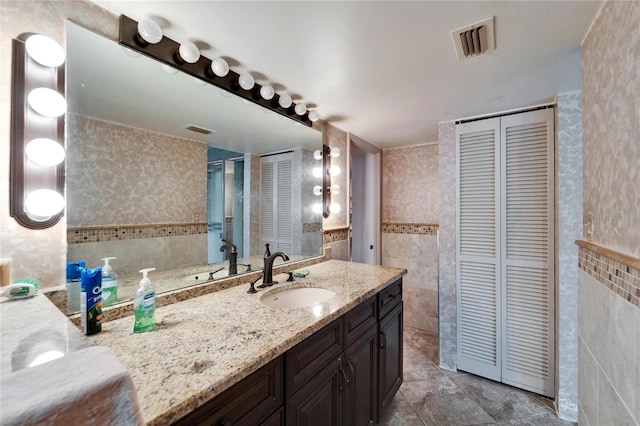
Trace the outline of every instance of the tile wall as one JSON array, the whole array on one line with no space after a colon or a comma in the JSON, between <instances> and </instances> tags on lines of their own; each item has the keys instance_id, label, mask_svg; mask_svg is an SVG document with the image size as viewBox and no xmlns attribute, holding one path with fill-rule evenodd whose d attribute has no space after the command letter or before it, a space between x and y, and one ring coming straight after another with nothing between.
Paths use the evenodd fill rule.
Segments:
<instances>
[{"instance_id":1,"label":"tile wall","mask_svg":"<svg viewBox=\"0 0 640 426\"><path fill-rule=\"evenodd\" d=\"M640 1L608 1L602 7L582 45L583 177L585 228L584 238L590 240L591 246L581 245L579 267L579 422L586 425L623 424L640 425L640 310L637 297L640 248L640 108Z\"/></svg>"},{"instance_id":2,"label":"tile wall","mask_svg":"<svg viewBox=\"0 0 640 426\"><path fill-rule=\"evenodd\" d=\"M409 272L403 279L403 297L405 305L404 318L405 325L438 334L438 224L440 205L440 192L438 166L439 148L437 143L383 150L382 157L382 265L406 268Z\"/></svg>"}]
</instances>

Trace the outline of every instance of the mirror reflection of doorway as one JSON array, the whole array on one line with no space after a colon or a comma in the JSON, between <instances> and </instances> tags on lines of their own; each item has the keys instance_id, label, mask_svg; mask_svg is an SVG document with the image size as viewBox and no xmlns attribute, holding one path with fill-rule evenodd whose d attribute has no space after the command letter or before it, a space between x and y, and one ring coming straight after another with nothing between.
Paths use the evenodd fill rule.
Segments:
<instances>
[{"instance_id":1,"label":"mirror reflection of doorway","mask_svg":"<svg viewBox=\"0 0 640 426\"><path fill-rule=\"evenodd\" d=\"M226 261L227 252L219 251L223 244L223 239L237 246L239 259L243 257L243 234L244 176L244 162L242 158L228 160L217 160L208 163L207 173L208 241L208 264L219 263Z\"/></svg>"}]
</instances>

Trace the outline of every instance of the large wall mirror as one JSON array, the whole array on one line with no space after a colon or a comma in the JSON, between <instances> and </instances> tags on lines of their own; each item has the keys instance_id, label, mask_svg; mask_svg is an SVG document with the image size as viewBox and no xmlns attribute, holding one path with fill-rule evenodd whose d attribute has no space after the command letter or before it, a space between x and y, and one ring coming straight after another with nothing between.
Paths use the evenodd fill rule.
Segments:
<instances>
[{"instance_id":1,"label":"large wall mirror","mask_svg":"<svg viewBox=\"0 0 640 426\"><path fill-rule=\"evenodd\" d=\"M272 252L285 251L294 260L320 255L322 248L322 217L312 207L321 200L312 189L322 181L312 173L321 163L314 158L314 151L322 147L322 134L317 131L159 63L73 23L67 22L67 96L69 107L66 124L67 145L66 176L67 190L68 262L85 261L87 267L102 266L104 257L116 257L111 263L119 279L118 302L130 301L140 279L138 269L153 267L158 270L150 276L158 293L262 268L265 243L270 243ZM236 251L237 259L232 269L232 251Z\"/></svg>"}]
</instances>

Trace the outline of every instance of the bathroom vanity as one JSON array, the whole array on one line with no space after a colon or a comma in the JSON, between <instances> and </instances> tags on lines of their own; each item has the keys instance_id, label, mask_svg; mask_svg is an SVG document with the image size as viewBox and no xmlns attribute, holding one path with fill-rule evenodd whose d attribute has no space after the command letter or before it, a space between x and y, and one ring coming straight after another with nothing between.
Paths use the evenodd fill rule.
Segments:
<instances>
[{"instance_id":1,"label":"bathroom vanity","mask_svg":"<svg viewBox=\"0 0 640 426\"><path fill-rule=\"evenodd\" d=\"M127 317L104 323L102 333L87 338L94 344L108 347L127 368L132 377L144 421L149 425L180 424L304 424L308 419L325 424L375 424L392 399L402 382L402 301L401 278L407 270L331 260L310 266L310 276L288 283L284 274L273 276L281 283L255 294L247 294L248 285L240 285L210 294L162 307L157 310L157 329L143 334L132 334L133 318ZM273 297L287 289L312 287L332 291L336 296L315 305L297 308L273 308L262 302L260 298Z\"/></svg>"}]
</instances>

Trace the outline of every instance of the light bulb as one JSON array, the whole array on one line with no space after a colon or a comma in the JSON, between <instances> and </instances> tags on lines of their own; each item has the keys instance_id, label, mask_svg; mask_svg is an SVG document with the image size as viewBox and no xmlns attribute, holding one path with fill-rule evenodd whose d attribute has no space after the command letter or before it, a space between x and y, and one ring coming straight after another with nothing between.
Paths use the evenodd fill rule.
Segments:
<instances>
[{"instance_id":1,"label":"light bulb","mask_svg":"<svg viewBox=\"0 0 640 426\"><path fill-rule=\"evenodd\" d=\"M340 193L340 186L338 185L331 185L330 189L330 193L333 195L339 195Z\"/></svg>"},{"instance_id":2,"label":"light bulb","mask_svg":"<svg viewBox=\"0 0 640 426\"><path fill-rule=\"evenodd\" d=\"M340 175L341 171L340 167L336 165L332 165L329 170L329 174L332 176L336 176Z\"/></svg>"},{"instance_id":3,"label":"light bulb","mask_svg":"<svg viewBox=\"0 0 640 426\"><path fill-rule=\"evenodd\" d=\"M322 160L323 156L322 154L322 150L315 150L314 153L314 159L318 160Z\"/></svg>"},{"instance_id":4,"label":"light bulb","mask_svg":"<svg viewBox=\"0 0 640 426\"><path fill-rule=\"evenodd\" d=\"M262 86L260 90L260 94L264 100L270 100L274 97L275 93L274 88L270 85L264 85L266 86Z\"/></svg>"},{"instance_id":5,"label":"light bulb","mask_svg":"<svg viewBox=\"0 0 640 426\"><path fill-rule=\"evenodd\" d=\"M320 186L315 186L314 185L313 190L314 195L318 196L322 194L322 187Z\"/></svg>"},{"instance_id":6,"label":"light bulb","mask_svg":"<svg viewBox=\"0 0 640 426\"><path fill-rule=\"evenodd\" d=\"M292 103L292 101L291 97L287 94L281 94L278 101L280 106L285 109L290 107Z\"/></svg>"},{"instance_id":7,"label":"light bulb","mask_svg":"<svg viewBox=\"0 0 640 426\"><path fill-rule=\"evenodd\" d=\"M321 214L323 209L321 203L315 203L314 205L313 203L312 209L313 213L317 214Z\"/></svg>"},{"instance_id":8,"label":"light bulb","mask_svg":"<svg viewBox=\"0 0 640 426\"><path fill-rule=\"evenodd\" d=\"M296 103L294 110L296 114L301 116L304 115L307 109L305 104L303 103L298 103L297 105Z\"/></svg>"},{"instance_id":9,"label":"light bulb","mask_svg":"<svg viewBox=\"0 0 640 426\"><path fill-rule=\"evenodd\" d=\"M147 43L151 44L155 44L161 41L163 36L163 32L159 24L151 19L143 18L138 24L137 28L139 36Z\"/></svg>"},{"instance_id":10,"label":"light bulb","mask_svg":"<svg viewBox=\"0 0 640 426\"><path fill-rule=\"evenodd\" d=\"M340 156L341 152L341 150L339 148L335 147L336 148L332 148L330 153L331 157L332 157L336 158Z\"/></svg>"},{"instance_id":11,"label":"light bulb","mask_svg":"<svg viewBox=\"0 0 640 426\"><path fill-rule=\"evenodd\" d=\"M322 172L322 168L320 167L315 167L313 170L313 176L318 178L322 177L323 173Z\"/></svg>"},{"instance_id":12,"label":"light bulb","mask_svg":"<svg viewBox=\"0 0 640 426\"><path fill-rule=\"evenodd\" d=\"M250 90L254 87L255 81L253 77L250 73L245 71L239 75L238 82L241 88L245 90Z\"/></svg>"},{"instance_id":13,"label":"light bulb","mask_svg":"<svg viewBox=\"0 0 640 426\"><path fill-rule=\"evenodd\" d=\"M44 116L51 117L58 117L62 115L66 112L67 106L65 99L61 94L54 90L47 88L35 88L28 95L28 103L35 111Z\"/></svg>"},{"instance_id":14,"label":"light bulb","mask_svg":"<svg viewBox=\"0 0 640 426\"><path fill-rule=\"evenodd\" d=\"M54 166L61 163L65 157L65 150L59 143L51 139L45 138L37 138L32 140L26 145L25 149L27 157L33 162L41 166L48 167Z\"/></svg>"},{"instance_id":15,"label":"light bulb","mask_svg":"<svg viewBox=\"0 0 640 426\"><path fill-rule=\"evenodd\" d=\"M62 211L65 205L65 201L62 195L56 191L49 189L37 189L26 195L24 203L26 212L35 220L43 221Z\"/></svg>"},{"instance_id":16,"label":"light bulb","mask_svg":"<svg viewBox=\"0 0 640 426\"><path fill-rule=\"evenodd\" d=\"M229 70L229 66L227 62L222 58L216 58L212 60L211 66L210 66L212 71L216 76L220 77L224 77L228 74Z\"/></svg>"},{"instance_id":17,"label":"light bulb","mask_svg":"<svg viewBox=\"0 0 640 426\"><path fill-rule=\"evenodd\" d=\"M313 111L309 111L308 116L309 120L313 122L318 121L320 117L318 112L315 110L311 110Z\"/></svg>"},{"instance_id":18,"label":"light bulb","mask_svg":"<svg viewBox=\"0 0 640 426\"><path fill-rule=\"evenodd\" d=\"M178 50L178 55L181 60L187 63L196 63L200 57L200 52L198 48L194 43L190 42L186 42L181 44Z\"/></svg>"},{"instance_id":19,"label":"light bulb","mask_svg":"<svg viewBox=\"0 0 640 426\"><path fill-rule=\"evenodd\" d=\"M61 45L49 37L37 34L28 37L25 43L25 47L28 55L40 64L49 67L57 67L63 64L65 60L65 52Z\"/></svg>"},{"instance_id":20,"label":"light bulb","mask_svg":"<svg viewBox=\"0 0 640 426\"><path fill-rule=\"evenodd\" d=\"M341 207L340 204L336 203L332 203L329 208L330 212L336 214L340 212L341 211Z\"/></svg>"}]
</instances>

